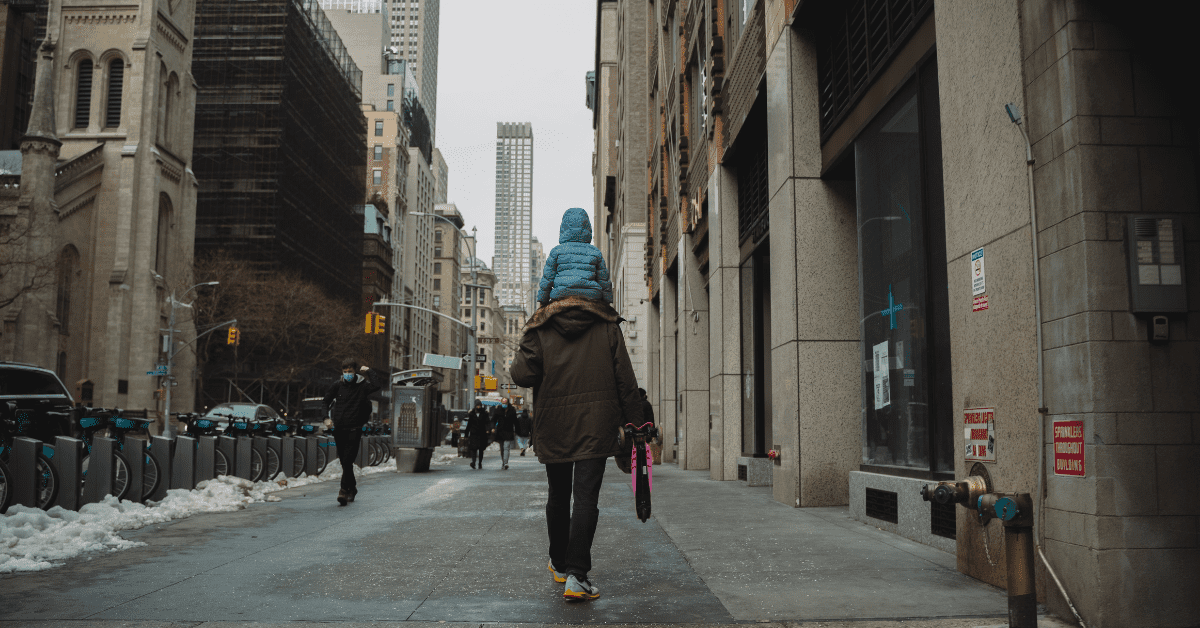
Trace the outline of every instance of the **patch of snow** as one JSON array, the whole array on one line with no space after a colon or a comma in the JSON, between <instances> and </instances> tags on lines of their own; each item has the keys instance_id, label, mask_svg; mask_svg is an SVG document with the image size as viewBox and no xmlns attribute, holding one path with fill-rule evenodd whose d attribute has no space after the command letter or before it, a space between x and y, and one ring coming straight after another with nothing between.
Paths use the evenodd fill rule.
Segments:
<instances>
[{"instance_id":1,"label":"patch of snow","mask_svg":"<svg viewBox=\"0 0 1200 628\"><path fill-rule=\"evenodd\" d=\"M458 454L442 454L432 461L432 464L446 465L451 464L458 458Z\"/></svg>"},{"instance_id":2,"label":"patch of snow","mask_svg":"<svg viewBox=\"0 0 1200 628\"><path fill-rule=\"evenodd\" d=\"M85 505L77 512L56 506L46 511L13 504L0 519L0 574L44 570L57 566L64 560L90 552L113 552L145 544L121 538L118 532L183 518L199 513L237 511L254 502L277 502L283 499L270 493L342 478L341 465L331 464L321 476L290 478L274 481L251 482L241 478L225 476L199 483L194 490L171 489L162 501L142 504L126 500L120 501L110 495L100 502ZM356 477L396 470L394 465L384 465L356 470Z\"/></svg>"}]
</instances>

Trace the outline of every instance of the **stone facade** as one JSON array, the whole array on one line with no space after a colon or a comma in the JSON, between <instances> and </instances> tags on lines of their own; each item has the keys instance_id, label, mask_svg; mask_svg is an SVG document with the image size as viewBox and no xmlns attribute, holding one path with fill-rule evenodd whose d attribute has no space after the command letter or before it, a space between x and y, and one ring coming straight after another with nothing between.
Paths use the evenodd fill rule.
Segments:
<instances>
[{"instance_id":1,"label":"stone facade","mask_svg":"<svg viewBox=\"0 0 1200 628\"><path fill-rule=\"evenodd\" d=\"M35 258L50 260L55 281L5 307L0 349L3 358L56 369L78 401L98 406L144 409L160 421L165 410L160 392L167 383L145 373L166 361L161 334L168 324L171 294L183 299L190 285L197 184L191 165L195 88L190 72L195 2L187 0L143 0L116 8L80 1L51 2L45 41L41 44L34 112L21 147L24 155L21 177L6 177L9 190L20 189L19 198L0 197L0 221L31 221L39 230L35 239L21 244ZM174 391L173 410L191 410L193 398L194 359L183 344L195 334L191 322L177 320L175 375L180 384ZM6 290L16 276L6 273Z\"/></svg>"},{"instance_id":2,"label":"stone facade","mask_svg":"<svg viewBox=\"0 0 1200 628\"><path fill-rule=\"evenodd\" d=\"M622 0L598 3L597 104L614 87L618 104L597 117L617 130L608 135L596 124L597 225L646 222L647 380L667 442L663 458L727 481L774 449L771 483L775 499L796 507L846 505L859 520L957 554L960 571L1002 587L1006 579L1002 535L958 506L955 539L933 533L936 514L916 493L926 483L985 471L996 490L1035 494L1038 543L1089 626L1188 626L1197 624L1197 507L1182 473L1200 457L1200 335L1200 228L1196 178L1197 134L1177 79L1184 38L1156 37L1159 22L1102 0L1011 0L982 4L924 0L888 14L859 16L839 2ZM1158 281L1158 265L1170 265L1188 309L1133 312L1129 265ZM1055 473L1054 422L1082 421L1084 469L1081 477ZM1162 235L1181 225L1182 241L1130 262L1129 217L1149 218ZM964 409L991 409L991 447L966 450ZM892 37L868 39L870 58L840 36L860 19L887 24ZM1070 612L1040 563L1038 596L1060 615ZM1167 316L1168 338L1150 341L1149 314ZM622 57L621 44L647 35L642 53ZM983 250L986 271L976 289L972 253ZM616 176L622 163L642 164L643 179ZM896 500L890 514L867 502L867 494ZM636 99L624 100L623 81L643 86Z\"/></svg>"}]
</instances>

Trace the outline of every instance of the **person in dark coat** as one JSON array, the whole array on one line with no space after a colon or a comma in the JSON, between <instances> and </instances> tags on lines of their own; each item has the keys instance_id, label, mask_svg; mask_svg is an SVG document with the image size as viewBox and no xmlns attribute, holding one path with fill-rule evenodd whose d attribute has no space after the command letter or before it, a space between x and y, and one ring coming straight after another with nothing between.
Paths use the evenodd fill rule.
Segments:
<instances>
[{"instance_id":1,"label":"person in dark coat","mask_svg":"<svg viewBox=\"0 0 1200 628\"><path fill-rule=\"evenodd\" d=\"M342 506L354 501L357 491L353 465L358 455L362 434L362 427L369 421L372 409L369 396L382 388L379 382L380 373L364 365L360 367L355 359L347 358L342 362L342 376L328 391L323 400L324 405L330 413L337 452L343 471L337 502Z\"/></svg>"},{"instance_id":2,"label":"person in dark coat","mask_svg":"<svg viewBox=\"0 0 1200 628\"><path fill-rule=\"evenodd\" d=\"M482 469L482 463L484 451L488 445L489 436L491 427L491 418L480 400L476 399L475 405L468 415L465 436L471 455L471 469Z\"/></svg>"},{"instance_id":3,"label":"person in dark coat","mask_svg":"<svg viewBox=\"0 0 1200 628\"><path fill-rule=\"evenodd\" d=\"M532 428L532 422L528 410L522 409L517 414L517 419L515 432L517 443L521 448L520 456L525 456L529 443L529 439Z\"/></svg>"},{"instance_id":4,"label":"person in dark coat","mask_svg":"<svg viewBox=\"0 0 1200 628\"><path fill-rule=\"evenodd\" d=\"M623 319L609 304L571 295L537 310L527 323L509 374L516 385L534 388L534 417L532 435L539 461L545 464L549 488L547 511L550 562L548 568L559 582L565 581L564 599L587 600L598 598L600 590L586 577L591 568L591 549L598 521L598 497L607 458L621 453L616 430L625 423L643 424L643 413L638 387L619 324Z\"/></svg>"},{"instance_id":5,"label":"person in dark coat","mask_svg":"<svg viewBox=\"0 0 1200 628\"><path fill-rule=\"evenodd\" d=\"M515 435L517 416L516 411L508 398L502 398L501 405L493 410L493 437L500 447L502 462L502 471L509 468L508 462Z\"/></svg>"}]
</instances>

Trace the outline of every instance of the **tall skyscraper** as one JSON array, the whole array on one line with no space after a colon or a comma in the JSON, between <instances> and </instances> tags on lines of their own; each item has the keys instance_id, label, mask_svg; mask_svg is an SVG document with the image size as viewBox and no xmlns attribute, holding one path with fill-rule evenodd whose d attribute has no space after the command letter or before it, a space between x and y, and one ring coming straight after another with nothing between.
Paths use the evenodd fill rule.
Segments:
<instances>
[{"instance_id":1,"label":"tall skyscraper","mask_svg":"<svg viewBox=\"0 0 1200 628\"><path fill-rule=\"evenodd\" d=\"M388 0L390 8L391 30L391 44L397 57L408 61L416 76L421 100L429 120L432 134L436 131L436 117L440 0Z\"/></svg>"},{"instance_id":2,"label":"tall skyscraper","mask_svg":"<svg viewBox=\"0 0 1200 628\"><path fill-rule=\"evenodd\" d=\"M533 136L531 123L502 123L497 124L496 162L495 241L493 269L497 278L497 296L501 305L515 305L527 307L530 302L530 262L533 162Z\"/></svg>"}]
</instances>

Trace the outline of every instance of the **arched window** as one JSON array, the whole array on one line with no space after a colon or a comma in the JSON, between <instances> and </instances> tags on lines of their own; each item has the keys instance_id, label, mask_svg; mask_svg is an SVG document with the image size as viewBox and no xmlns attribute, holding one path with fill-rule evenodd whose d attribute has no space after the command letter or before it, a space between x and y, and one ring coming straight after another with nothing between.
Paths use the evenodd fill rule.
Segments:
<instances>
[{"instance_id":1,"label":"arched window","mask_svg":"<svg viewBox=\"0 0 1200 628\"><path fill-rule=\"evenodd\" d=\"M156 131L157 129L157 140L160 145L165 145L166 140L168 117L168 107L169 75L165 64L160 65L160 72Z\"/></svg>"},{"instance_id":2,"label":"arched window","mask_svg":"<svg viewBox=\"0 0 1200 628\"><path fill-rule=\"evenodd\" d=\"M90 111L93 76L93 62L89 59L81 59L78 65L76 97L74 117L74 128L86 129L90 121Z\"/></svg>"},{"instance_id":3,"label":"arched window","mask_svg":"<svg viewBox=\"0 0 1200 628\"><path fill-rule=\"evenodd\" d=\"M57 266L57 280L56 284L57 292L55 315L59 323L59 332L63 335L69 335L70 331L71 297L74 277L79 267L79 253L73 245L67 245L59 254Z\"/></svg>"},{"instance_id":4,"label":"arched window","mask_svg":"<svg viewBox=\"0 0 1200 628\"><path fill-rule=\"evenodd\" d=\"M160 195L160 205L158 219L156 241L155 270L161 277L166 277L168 258L168 242L172 209L172 204L166 193Z\"/></svg>"},{"instance_id":5,"label":"arched window","mask_svg":"<svg viewBox=\"0 0 1200 628\"><path fill-rule=\"evenodd\" d=\"M124 62L120 57L110 61L107 79L107 99L106 106L105 127L116 128L120 126L121 118Z\"/></svg>"}]
</instances>

